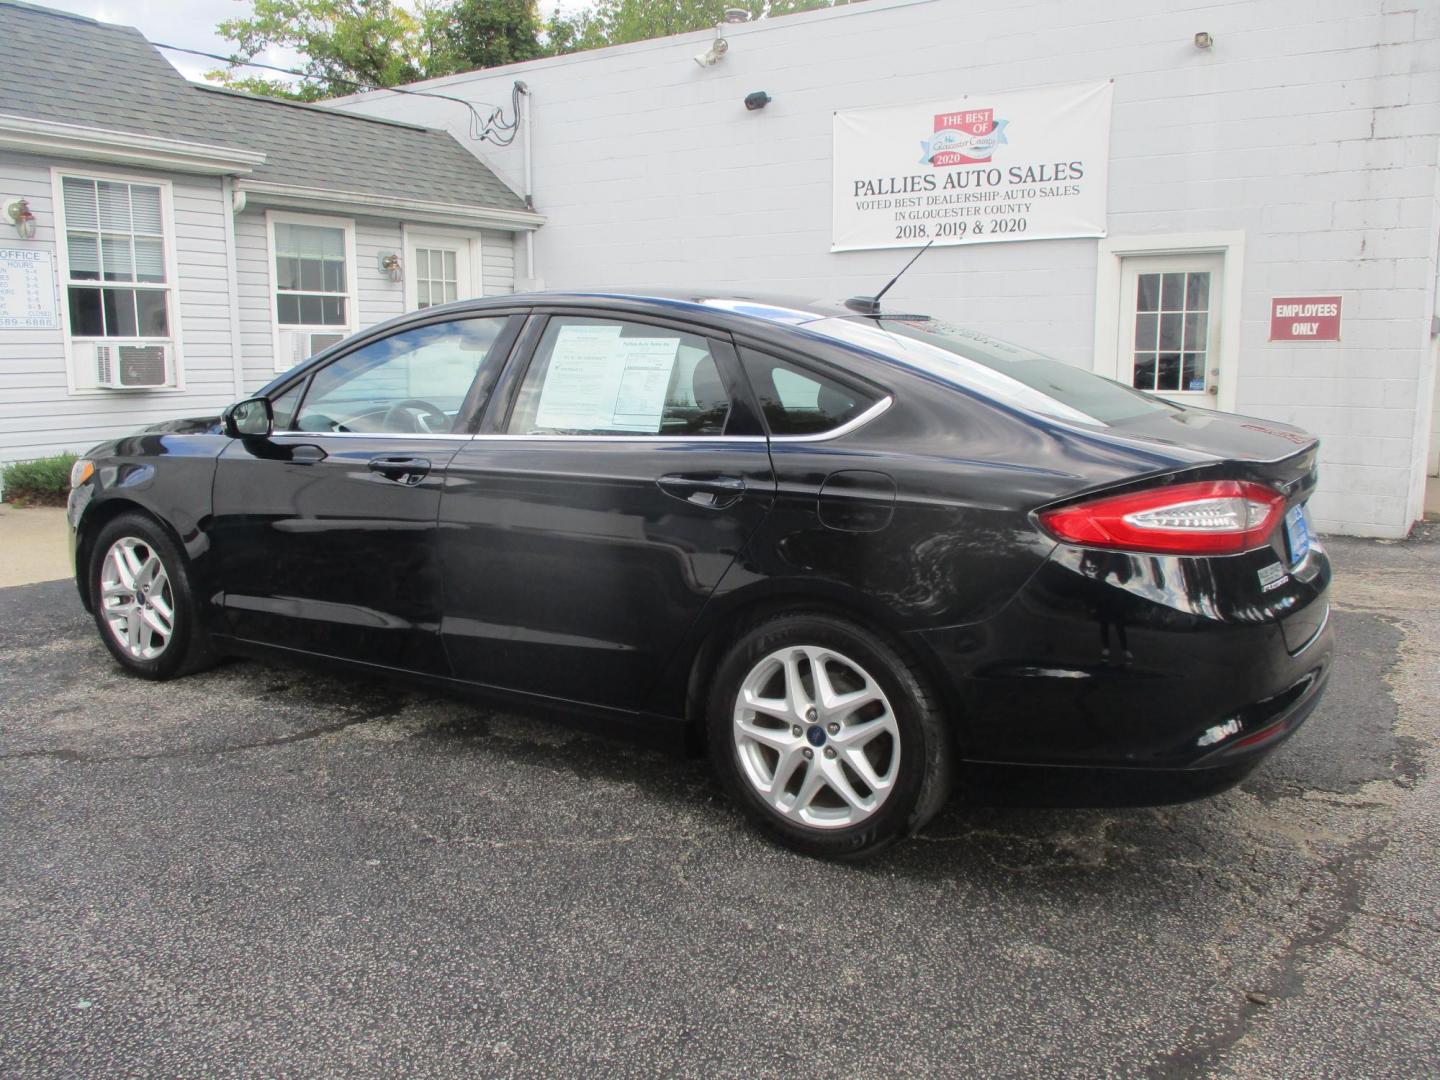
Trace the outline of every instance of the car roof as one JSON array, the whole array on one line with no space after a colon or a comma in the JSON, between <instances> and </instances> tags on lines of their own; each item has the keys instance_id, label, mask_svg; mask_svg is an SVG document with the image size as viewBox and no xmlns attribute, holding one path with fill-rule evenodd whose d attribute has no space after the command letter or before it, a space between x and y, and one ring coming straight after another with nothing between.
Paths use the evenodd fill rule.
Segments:
<instances>
[{"instance_id":1,"label":"car roof","mask_svg":"<svg viewBox=\"0 0 1440 1080\"><path fill-rule=\"evenodd\" d=\"M834 301L807 299L776 294L697 289L655 288L616 288L600 290L559 290L519 293L460 302L425 310L432 314L440 310L469 310L512 304L575 304L585 306L599 306L609 303L637 303L699 314L727 314L779 324L798 325L827 318L853 316L855 312Z\"/></svg>"}]
</instances>

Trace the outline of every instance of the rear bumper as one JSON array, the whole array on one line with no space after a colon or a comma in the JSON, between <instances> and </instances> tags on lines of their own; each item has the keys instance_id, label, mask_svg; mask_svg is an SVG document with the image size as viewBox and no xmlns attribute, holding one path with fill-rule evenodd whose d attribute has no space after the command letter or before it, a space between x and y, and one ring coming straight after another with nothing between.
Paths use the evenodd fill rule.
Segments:
<instances>
[{"instance_id":1,"label":"rear bumper","mask_svg":"<svg viewBox=\"0 0 1440 1080\"><path fill-rule=\"evenodd\" d=\"M1030 765L1056 765L1173 774L1179 799L1195 797L1234 783L1297 729L1316 707L1328 682L1335 644L1328 618L1329 561L1319 546L1277 586L1264 587L1276 557L1270 548L1218 560L1096 552L1062 546L1005 610L985 624L917 632L917 645L930 655L947 680L957 711L957 733L968 761Z\"/></svg>"}]
</instances>

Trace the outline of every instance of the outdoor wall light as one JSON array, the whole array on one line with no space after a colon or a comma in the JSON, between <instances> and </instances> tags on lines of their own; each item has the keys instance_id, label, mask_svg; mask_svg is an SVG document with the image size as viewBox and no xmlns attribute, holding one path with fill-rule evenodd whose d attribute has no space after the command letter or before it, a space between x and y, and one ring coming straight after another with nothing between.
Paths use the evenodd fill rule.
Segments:
<instances>
[{"instance_id":1,"label":"outdoor wall light","mask_svg":"<svg viewBox=\"0 0 1440 1080\"><path fill-rule=\"evenodd\" d=\"M693 57L694 61L702 68L712 66L718 63L728 50L728 41L718 35L707 49Z\"/></svg>"},{"instance_id":2,"label":"outdoor wall light","mask_svg":"<svg viewBox=\"0 0 1440 1080\"><path fill-rule=\"evenodd\" d=\"M380 252L378 256L378 264L381 271L388 274L391 281L398 282L402 280L403 271L401 258L398 252L392 251L388 252Z\"/></svg>"},{"instance_id":3,"label":"outdoor wall light","mask_svg":"<svg viewBox=\"0 0 1440 1080\"><path fill-rule=\"evenodd\" d=\"M19 237L24 240L32 240L36 232L36 219L27 202L23 197L7 198L0 207L0 214L14 226Z\"/></svg>"},{"instance_id":4,"label":"outdoor wall light","mask_svg":"<svg viewBox=\"0 0 1440 1080\"><path fill-rule=\"evenodd\" d=\"M750 111L756 111L765 108L772 100L771 96L766 92L762 90L753 92L747 95L744 99L745 108Z\"/></svg>"},{"instance_id":5,"label":"outdoor wall light","mask_svg":"<svg viewBox=\"0 0 1440 1080\"><path fill-rule=\"evenodd\" d=\"M742 24L751 21L751 12L741 8L726 8L723 14L722 22L715 26L715 38L707 49L693 57L696 64L703 68L715 65L724 57L728 50L729 43L721 34L721 27L726 24Z\"/></svg>"},{"instance_id":6,"label":"outdoor wall light","mask_svg":"<svg viewBox=\"0 0 1440 1080\"><path fill-rule=\"evenodd\" d=\"M1195 47L1202 50L1206 50L1213 47L1214 41L1210 33L1201 31L1195 34L1193 39Z\"/></svg>"}]
</instances>

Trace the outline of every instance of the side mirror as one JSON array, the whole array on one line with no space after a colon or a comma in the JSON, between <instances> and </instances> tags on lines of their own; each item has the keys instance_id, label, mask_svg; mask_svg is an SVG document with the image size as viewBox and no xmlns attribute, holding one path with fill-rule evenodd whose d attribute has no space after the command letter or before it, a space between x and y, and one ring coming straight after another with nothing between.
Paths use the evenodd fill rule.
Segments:
<instances>
[{"instance_id":1,"label":"side mirror","mask_svg":"<svg viewBox=\"0 0 1440 1080\"><path fill-rule=\"evenodd\" d=\"M270 401L262 396L238 402L226 409L223 415L225 433L232 438L243 438L268 437L273 431L273 411Z\"/></svg>"}]
</instances>

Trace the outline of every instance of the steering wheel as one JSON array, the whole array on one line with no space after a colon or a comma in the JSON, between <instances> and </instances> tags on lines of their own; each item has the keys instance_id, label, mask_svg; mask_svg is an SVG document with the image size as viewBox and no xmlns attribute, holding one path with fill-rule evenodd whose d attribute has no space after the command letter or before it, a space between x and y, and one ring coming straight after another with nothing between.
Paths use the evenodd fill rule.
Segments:
<instances>
[{"instance_id":1,"label":"steering wheel","mask_svg":"<svg viewBox=\"0 0 1440 1080\"><path fill-rule=\"evenodd\" d=\"M451 422L450 417L439 407L422 399L405 399L391 405L386 411L382 421L382 429L386 431L399 431L422 434L448 433Z\"/></svg>"}]
</instances>

